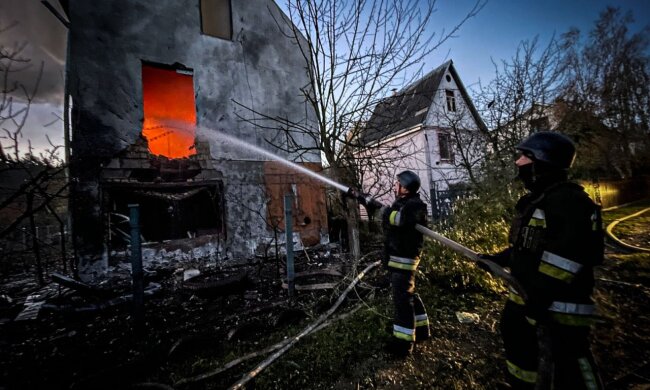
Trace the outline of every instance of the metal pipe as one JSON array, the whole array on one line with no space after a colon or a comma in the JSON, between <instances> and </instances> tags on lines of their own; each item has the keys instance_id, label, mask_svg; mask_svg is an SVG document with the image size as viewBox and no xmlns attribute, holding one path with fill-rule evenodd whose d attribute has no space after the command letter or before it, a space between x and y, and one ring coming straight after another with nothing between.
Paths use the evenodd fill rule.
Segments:
<instances>
[{"instance_id":1,"label":"metal pipe","mask_svg":"<svg viewBox=\"0 0 650 390\"><path fill-rule=\"evenodd\" d=\"M129 204L130 214L131 242L130 241L132 270L133 292L133 297L134 323L136 331L140 330L143 324L144 303L143 300L144 295L143 272L141 249L139 217L139 204Z\"/></svg>"}]
</instances>

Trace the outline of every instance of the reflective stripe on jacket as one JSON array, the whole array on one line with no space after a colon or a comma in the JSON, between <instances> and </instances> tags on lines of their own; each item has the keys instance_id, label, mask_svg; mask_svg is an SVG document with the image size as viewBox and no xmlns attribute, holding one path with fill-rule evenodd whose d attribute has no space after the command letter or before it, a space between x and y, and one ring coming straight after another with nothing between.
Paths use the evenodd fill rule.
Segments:
<instances>
[{"instance_id":1,"label":"reflective stripe on jacket","mask_svg":"<svg viewBox=\"0 0 650 390\"><path fill-rule=\"evenodd\" d=\"M564 302L576 304L591 304L591 294L594 286L593 267L601 263L603 255L603 238L599 207L592 202L581 186L568 182L561 182L550 186L541 193L530 193L522 197L517 204L516 209L517 214L512 223L509 240L511 248L507 265L511 268L512 274L523 286L529 297L529 304L542 311L555 302ZM551 317L566 322L573 322L566 319L575 317L576 313L553 313ZM517 296L510 299L517 303Z\"/></svg>"},{"instance_id":2,"label":"reflective stripe on jacket","mask_svg":"<svg viewBox=\"0 0 650 390\"><path fill-rule=\"evenodd\" d=\"M384 264L390 268L395 270L406 271L415 271L419 262L419 257L423 242L423 235L414 228L417 223L426 226L426 206L420 198L419 194L414 194L406 197L399 198L389 207L384 210L382 218L385 237L384 248Z\"/></svg>"}]
</instances>

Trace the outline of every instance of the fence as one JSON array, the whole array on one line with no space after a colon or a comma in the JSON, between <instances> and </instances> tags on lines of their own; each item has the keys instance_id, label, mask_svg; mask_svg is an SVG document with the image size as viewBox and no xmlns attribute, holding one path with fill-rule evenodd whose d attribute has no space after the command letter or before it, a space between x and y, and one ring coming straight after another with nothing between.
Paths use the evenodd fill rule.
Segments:
<instances>
[{"instance_id":1,"label":"fence","mask_svg":"<svg viewBox=\"0 0 650 390\"><path fill-rule=\"evenodd\" d=\"M599 200L603 208L611 207L650 197L650 176L644 176L635 178L619 180L601 180L597 179L590 181L579 181L585 190L594 201L598 202Z\"/></svg>"},{"instance_id":2,"label":"fence","mask_svg":"<svg viewBox=\"0 0 650 390\"><path fill-rule=\"evenodd\" d=\"M595 202L599 202L603 208L611 207L643 199L650 198L650 175L636 178L617 180L610 179L606 180L597 179L590 181L578 181L589 195ZM444 221L453 215L453 206L456 201L470 195L472 191L464 189L459 189L439 190L433 189L430 194L431 204L431 217L433 221Z\"/></svg>"},{"instance_id":3,"label":"fence","mask_svg":"<svg viewBox=\"0 0 650 390\"><path fill-rule=\"evenodd\" d=\"M453 215L453 206L456 201L470 195L471 191L465 187L461 189L452 189L442 190L432 189L430 194L431 204L431 217L434 222L448 219L449 217Z\"/></svg>"},{"instance_id":4,"label":"fence","mask_svg":"<svg viewBox=\"0 0 650 390\"><path fill-rule=\"evenodd\" d=\"M9 253L23 252L32 250L33 242L31 229L24 227L15 230L9 234L4 238L0 240L0 252ZM60 227L59 225L45 225L36 227L36 238L40 245L44 247L54 247L58 250L60 247L61 238ZM64 232L66 240L68 240L68 229L66 225Z\"/></svg>"}]
</instances>

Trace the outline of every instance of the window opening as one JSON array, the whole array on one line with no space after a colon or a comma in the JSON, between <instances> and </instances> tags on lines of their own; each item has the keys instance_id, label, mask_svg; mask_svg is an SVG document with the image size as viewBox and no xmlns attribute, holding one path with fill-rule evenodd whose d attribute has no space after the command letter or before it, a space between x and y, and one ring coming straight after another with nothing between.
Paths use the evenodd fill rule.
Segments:
<instances>
[{"instance_id":1,"label":"window opening","mask_svg":"<svg viewBox=\"0 0 650 390\"><path fill-rule=\"evenodd\" d=\"M535 132L544 131L550 130L550 122L548 117L541 117L539 118L533 119L529 121L531 132Z\"/></svg>"},{"instance_id":2,"label":"window opening","mask_svg":"<svg viewBox=\"0 0 650 390\"><path fill-rule=\"evenodd\" d=\"M137 188L114 187L107 191L112 204L110 229L112 233L112 246L116 248L121 247L127 244L129 231L128 218L124 217L129 215L128 205L137 202L140 206L141 235L148 241L162 241L172 239L180 239L197 237L205 235L224 234L224 217L223 210L222 187L220 183L215 185L163 187L145 186Z\"/></svg>"},{"instance_id":3,"label":"window opening","mask_svg":"<svg viewBox=\"0 0 650 390\"><path fill-rule=\"evenodd\" d=\"M196 114L192 73L187 70L178 71L174 69L151 65L143 64L142 70L144 119L142 133L148 142L149 149L152 154L164 156L172 159L188 157L197 153L194 147L195 139Z\"/></svg>"},{"instance_id":4,"label":"window opening","mask_svg":"<svg viewBox=\"0 0 650 390\"><path fill-rule=\"evenodd\" d=\"M453 152L451 135L447 133L438 133L438 141L439 145L440 157L441 161L453 162Z\"/></svg>"},{"instance_id":5,"label":"window opening","mask_svg":"<svg viewBox=\"0 0 650 390\"><path fill-rule=\"evenodd\" d=\"M450 90L445 90L446 96L447 110L450 112L456 112L456 105L454 91Z\"/></svg>"},{"instance_id":6,"label":"window opening","mask_svg":"<svg viewBox=\"0 0 650 390\"><path fill-rule=\"evenodd\" d=\"M232 24L231 5L230 0L200 0L201 26L202 33L208 35L224 39L231 40L232 38Z\"/></svg>"}]
</instances>

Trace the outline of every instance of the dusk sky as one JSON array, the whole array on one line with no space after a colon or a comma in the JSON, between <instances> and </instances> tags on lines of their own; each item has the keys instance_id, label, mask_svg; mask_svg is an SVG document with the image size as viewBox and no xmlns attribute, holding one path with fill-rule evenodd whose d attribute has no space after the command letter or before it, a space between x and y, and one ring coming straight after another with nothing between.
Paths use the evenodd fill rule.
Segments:
<instances>
[{"instance_id":1,"label":"dusk sky","mask_svg":"<svg viewBox=\"0 0 650 390\"><path fill-rule=\"evenodd\" d=\"M485 84L493 78L494 70L491 60L509 59L514 53L519 42L538 36L543 47L555 33L557 37L571 27L576 27L586 34L592 27L599 14L608 4L633 13L635 22L631 27L633 33L650 24L650 0L488 0L486 5L477 16L467 21L455 38L447 42L427 59L423 71L427 72L448 59L452 59L466 87L471 88L480 80ZM47 144L44 136L46 132L56 142L62 139L62 122L57 123L47 128L42 127L54 119L52 112L61 115L64 58L65 54L65 29L57 19L45 9L39 0L0 0L0 26L6 26L15 20L20 24L0 35L0 45L10 46L19 41L27 41L29 45L23 53L36 64L45 61L44 79L40 89L39 102L33 106L25 131L25 138L30 138L35 146ZM439 32L443 28L450 29L474 4L475 0L461 0L447 1L439 0L434 18L435 30ZM31 71L23 72L21 79L29 84L38 66L34 66Z\"/></svg>"},{"instance_id":2,"label":"dusk sky","mask_svg":"<svg viewBox=\"0 0 650 390\"><path fill-rule=\"evenodd\" d=\"M486 5L477 16L471 19L463 26L456 39L450 41L440 50L433 54L431 61L427 64L432 68L443 62L445 58L452 59L466 87L468 87L480 79L484 84L494 77L494 68L489 58L497 60L510 58L514 55L517 45L523 40L530 40L538 35L542 47L546 45L553 35L559 36L574 26L586 35L591 30L600 13L608 6L617 7L624 11L632 11L635 22L630 28L635 32L650 24L650 1L644 0L488 0ZM444 20L450 18L457 20L461 18L463 13L474 5L474 0L438 1L438 17Z\"/></svg>"}]
</instances>

